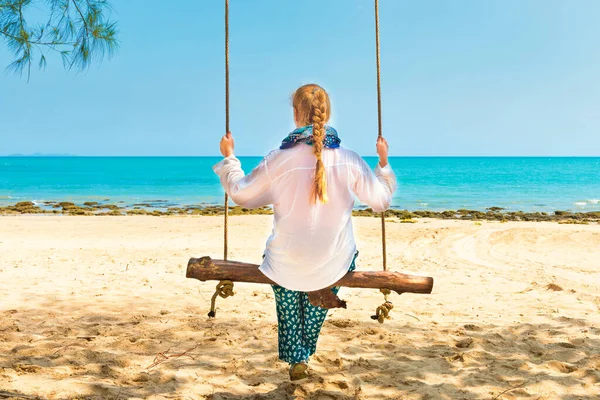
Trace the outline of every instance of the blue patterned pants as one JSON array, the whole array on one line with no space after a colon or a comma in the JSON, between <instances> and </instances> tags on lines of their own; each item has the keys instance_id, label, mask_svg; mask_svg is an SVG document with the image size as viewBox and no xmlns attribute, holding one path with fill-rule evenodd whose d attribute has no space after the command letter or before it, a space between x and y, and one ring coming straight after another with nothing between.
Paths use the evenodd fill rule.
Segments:
<instances>
[{"instance_id":1,"label":"blue patterned pants","mask_svg":"<svg viewBox=\"0 0 600 400\"><path fill-rule=\"evenodd\" d=\"M301 362L307 362L310 356L315 353L317 342L321 328L325 320L328 310L320 307L316 307L311 304L306 293L302 292L289 290L280 286L272 285L275 294L276 308L278 320L278 342L279 358L291 364ZM354 272L356 255L355 256L349 270ZM341 287L337 286L331 289L336 295Z\"/></svg>"}]
</instances>

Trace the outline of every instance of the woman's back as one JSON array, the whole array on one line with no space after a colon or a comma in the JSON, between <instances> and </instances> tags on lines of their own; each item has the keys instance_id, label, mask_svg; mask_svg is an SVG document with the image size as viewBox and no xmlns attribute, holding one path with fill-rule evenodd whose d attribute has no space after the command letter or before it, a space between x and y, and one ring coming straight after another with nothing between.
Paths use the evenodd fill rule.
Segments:
<instances>
[{"instance_id":1,"label":"woman's back","mask_svg":"<svg viewBox=\"0 0 600 400\"><path fill-rule=\"evenodd\" d=\"M326 179L328 191L328 201L325 203L313 201L315 159L311 146L302 144L288 150L280 150L273 154L273 160L268 163L268 171L273 180L272 186L274 211L280 223L287 220L297 228L305 227L308 234L314 226L321 225L337 224L331 213L338 215L353 205L354 200L350 185L352 180L351 176L353 172L352 153L342 148L334 150L324 150L322 156L326 171Z\"/></svg>"},{"instance_id":2,"label":"woman's back","mask_svg":"<svg viewBox=\"0 0 600 400\"><path fill-rule=\"evenodd\" d=\"M278 151L268 166L269 173L273 175L273 203L275 222L273 234L267 246L268 262L286 269L286 274L293 271L293 276L320 272L328 274L339 272L335 266L331 267L331 260L337 258L339 263L347 268L351 253L339 261L339 251L353 241L351 223L350 219L354 200L350 186L352 179L353 169L350 152L344 149L324 150L323 154L328 192L328 201L324 203L312 201L312 195L315 165L315 158L311 147L307 145L299 145L291 149ZM335 279L322 276L323 281ZM306 281L306 276L300 280Z\"/></svg>"}]
</instances>

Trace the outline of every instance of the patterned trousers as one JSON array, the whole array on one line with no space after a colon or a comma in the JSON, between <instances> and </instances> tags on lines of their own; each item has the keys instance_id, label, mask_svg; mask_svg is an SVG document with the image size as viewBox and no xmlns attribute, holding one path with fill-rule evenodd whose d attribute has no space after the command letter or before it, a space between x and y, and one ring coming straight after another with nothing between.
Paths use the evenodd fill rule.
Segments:
<instances>
[{"instance_id":1,"label":"patterned trousers","mask_svg":"<svg viewBox=\"0 0 600 400\"><path fill-rule=\"evenodd\" d=\"M328 309L313 306L310 302L306 293L302 292L289 290L277 285L272 285L274 291L278 321L278 342L279 358L291 364L301 362L307 362L310 356L315 353L318 338L327 314ZM348 271L354 271L357 252ZM331 289L336 295L341 287L337 286Z\"/></svg>"}]
</instances>

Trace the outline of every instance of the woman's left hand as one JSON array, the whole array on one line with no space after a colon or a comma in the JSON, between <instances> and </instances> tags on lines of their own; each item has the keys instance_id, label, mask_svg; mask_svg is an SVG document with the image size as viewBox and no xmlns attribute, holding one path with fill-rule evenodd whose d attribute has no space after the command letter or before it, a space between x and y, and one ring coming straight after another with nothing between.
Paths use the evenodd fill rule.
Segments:
<instances>
[{"instance_id":1,"label":"woman's left hand","mask_svg":"<svg viewBox=\"0 0 600 400\"><path fill-rule=\"evenodd\" d=\"M232 156L234 153L234 140L230 131L227 134L222 137L220 144L220 151L223 156L226 157Z\"/></svg>"}]
</instances>

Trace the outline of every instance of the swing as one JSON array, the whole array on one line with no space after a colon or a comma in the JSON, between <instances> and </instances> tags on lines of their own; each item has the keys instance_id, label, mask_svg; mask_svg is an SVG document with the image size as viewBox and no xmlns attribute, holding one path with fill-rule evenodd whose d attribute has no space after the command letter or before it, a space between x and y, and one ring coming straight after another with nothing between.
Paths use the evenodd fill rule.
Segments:
<instances>
[{"instance_id":1,"label":"swing","mask_svg":"<svg viewBox=\"0 0 600 400\"><path fill-rule=\"evenodd\" d=\"M186 277L197 279L201 281L215 280L219 281L211 301L211 310L208 314L209 317L216 317L215 301L218 296L224 298L234 295L233 288L233 282L242 282L266 284L277 284L257 270L260 265L228 260L228 222L229 198L225 193L224 208L224 260L214 260L209 257L191 258L188 263ZM387 270L385 222L385 212L381 212L381 216L383 264L383 271L377 272L369 272L359 271L349 272L332 286L379 289L383 293L385 302L377 308L376 314L370 317L382 323L389 318L389 313L393 307L388 298L392 291L401 294L407 292L413 293L430 294L433 287L433 278L410 275ZM325 308L347 307L345 301L341 300L331 291L331 286L323 289L307 293L310 301L313 305ZM225 78L226 110L225 132L229 132L229 0L225 0ZM376 50L377 84L378 126L378 137L382 136L379 34L378 0L375 0Z\"/></svg>"}]
</instances>

